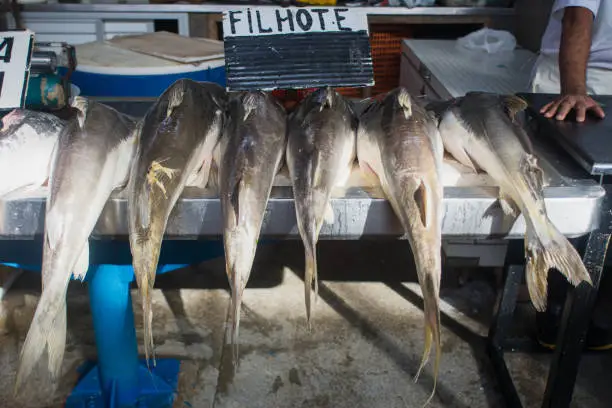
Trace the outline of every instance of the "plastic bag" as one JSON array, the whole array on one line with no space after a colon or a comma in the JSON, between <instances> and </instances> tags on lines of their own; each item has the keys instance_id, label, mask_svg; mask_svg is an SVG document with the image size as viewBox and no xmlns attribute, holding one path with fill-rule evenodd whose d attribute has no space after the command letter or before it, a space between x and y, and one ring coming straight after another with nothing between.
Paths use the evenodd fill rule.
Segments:
<instances>
[{"instance_id":1,"label":"plastic bag","mask_svg":"<svg viewBox=\"0 0 612 408\"><path fill-rule=\"evenodd\" d=\"M457 39L457 44L461 47L472 50L477 50L484 51L490 54L513 51L516 46L516 39L510 32L502 30L497 30L486 28L484 28Z\"/></svg>"}]
</instances>

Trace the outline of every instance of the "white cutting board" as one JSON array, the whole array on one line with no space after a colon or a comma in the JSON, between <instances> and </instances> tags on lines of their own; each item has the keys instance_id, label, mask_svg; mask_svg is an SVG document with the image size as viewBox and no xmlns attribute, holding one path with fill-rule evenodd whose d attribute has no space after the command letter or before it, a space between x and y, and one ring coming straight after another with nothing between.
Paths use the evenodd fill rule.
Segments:
<instances>
[{"instance_id":1,"label":"white cutting board","mask_svg":"<svg viewBox=\"0 0 612 408\"><path fill-rule=\"evenodd\" d=\"M224 58L224 52L223 42L210 39L184 37L170 32L160 31L160 32L132 35L118 36L106 41L116 47L173 61L185 64L194 63L215 59Z\"/></svg>"}]
</instances>

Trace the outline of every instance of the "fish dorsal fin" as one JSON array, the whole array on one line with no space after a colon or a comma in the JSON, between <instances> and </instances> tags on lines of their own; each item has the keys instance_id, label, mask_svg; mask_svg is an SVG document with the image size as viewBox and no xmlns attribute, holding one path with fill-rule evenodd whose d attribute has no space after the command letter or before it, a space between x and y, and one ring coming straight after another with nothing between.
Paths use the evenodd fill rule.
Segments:
<instances>
[{"instance_id":1,"label":"fish dorsal fin","mask_svg":"<svg viewBox=\"0 0 612 408\"><path fill-rule=\"evenodd\" d=\"M502 98L503 103L510 118L514 120L517 114L518 113L526 109L528 105L527 101L515 95L504 95Z\"/></svg>"},{"instance_id":2,"label":"fish dorsal fin","mask_svg":"<svg viewBox=\"0 0 612 408\"><path fill-rule=\"evenodd\" d=\"M409 93L405 88L401 88L398 93L397 98L398 103L400 108L403 112L406 119L408 119L412 114L412 101L411 97Z\"/></svg>"},{"instance_id":3,"label":"fish dorsal fin","mask_svg":"<svg viewBox=\"0 0 612 408\"><path fill-rule=\"evenodd\" d=\"M427 190L425 185L422 180L419 180L419 184L417 188L414 193L414 199L416 203L419 210L420 215L422 224L424 228L428 228L429 224L429 216L428 205Z\"/></svg>"},{"instance_id":4,"label":"fish dorsal fin","mask_svg":"<svg viewBox=\"0 0 612 408\"><path fill-rule=\"evenodd\" d=\"M175 108L182 104L185 91L184 87L174 87L168 96L168 102L166 114L166 118L169 118L172 114Z\"/></svg>"},{"instance_id":5,"label":"fish dorsal fin","mask_svg":"<svg viewBox=\"0 0 612 408\"><path fill-rule=\"evenodd\" d=\"M84 125L89 105L89 101L84 97L80 96L75 96L71 104L72 107L77 110L77 118L79 126L82 129Z\"/></svg>"},{"instance_id":6,"label":"fish dorsal fin","mask_svg":"<svg viewBox=\"0 0 612 408\"><path fill-rule=\"evenodd\" d=\"M246 121L252 112L256 109L257 105L257 97L255 94L251 93L246 93L242 99L243 108L244 110L244 114L243 121Z\"/></svg>"},{"instance_id":7,"label":"fish dorsal fin","mask_svg":"<svg viewBox=\"0 0 612 408\"><path fill-rule=\"evenodd\" d=\"M330 109L333 107L334 103L333 103L335 91L330 87L328 87L324 89L325 94L325 98L321 101L320 106L320 111L322 111L325 109Z\"/></svg>"}]
</instances>

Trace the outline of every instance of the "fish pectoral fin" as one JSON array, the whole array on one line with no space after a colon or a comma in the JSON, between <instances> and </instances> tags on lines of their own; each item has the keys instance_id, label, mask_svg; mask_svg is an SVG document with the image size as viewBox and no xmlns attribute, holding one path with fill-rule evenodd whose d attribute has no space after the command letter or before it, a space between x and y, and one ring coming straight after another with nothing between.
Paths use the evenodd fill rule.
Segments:
<instances>
[{"instance_id":1,"label":"fish pectoral fin","mask_svg":"<svg viewBox=\"0 0 612 408\"><path fill-rule=\"evenodd\" d=\"M368 186L375 187L380 186L380 179L376 173L369 164L362 160L359 160L359 165L361 172L362 177L365 182Z\"/></svg>"},{"instance_id":2,"label":"fish pectoral fin","mask_svg":"<svg viewBox=\"0 0 612 408\"><path fill-rule=\"evenodd\" d=\"M428 197L428 191L423 181L419 179L419 184L413 195L419 210L422 224L424 228L428 228L429 224L430 212L429 210L430 200Z\"/></svg>"},{"instance_id":3,"label":"fish pectoral fin","mask_svg":"<svg viewBox=\"0 0 612 408\"><path fill-rule=\"evenodd\" d=\"M326 206L325 214L324 215L324 219L327 224L333 224L334 222L335 217L333 209L331 205L331 202L328 202Z\"/></svg>"},{"instance_id":4,"label":"fish pectoral fin","mask_svg":"<svg viewBox=\"0 0 612 408\"><path fill-rule=\"evenodd\" d=\"M501 208L505 215L509 216L516 217L520 214L520 210L518 206L511 196L506 193L502 190L500 190L498 201Z\"/></svg>"},{"instance_id":5,"label":"fish pectoral fin","mask_svg":"<svg viewBox=\"0 0 612 408\"><path fill-rule=\"evenodd\" d=\"M64 231L65 221L65 217L61 216L55 209L53 206L47 213L45 220L45 230L46 240L48 245L51 250L55 249L56 245L60 240L62 236Z\"/></svg>"},{"instance_id":6,"label":"fish pectoral fin","mask_svg":"<svg viewBox=\"0 0 612 408\"><path fill-rule=\"evenodd\" d=\"M524 99L519 97L515 95L503 95L502 98L506 111L511 120L514 121L517 114L524 110L528 107L528 103Z\"/></svg>"},{"instance_id":7,"label":"fish pectoral fin","mask_svg":"<svg viewBox=\"0 0 612 408\"><path fill-rule=\"evenodd\" d=\"M74 277L82 281L85 279L89 266L89 244L90 243L86 242L80 254L79 255L73 268L73 273Z\"/></svg>"},{"instance_id":8,"label":"fish pectoral fin","mask_svg":"<svg viewBox=\"0 0 612 408\"><path fill-rule=\"evenodd\" d=\"M519 166L521 172L524 176L530 190L539 192L543 190L544 186L544 176L543 172L539 166L537 160L535 156L530 154L524 154L520 161Z\"/></svg>"}]
</instances>

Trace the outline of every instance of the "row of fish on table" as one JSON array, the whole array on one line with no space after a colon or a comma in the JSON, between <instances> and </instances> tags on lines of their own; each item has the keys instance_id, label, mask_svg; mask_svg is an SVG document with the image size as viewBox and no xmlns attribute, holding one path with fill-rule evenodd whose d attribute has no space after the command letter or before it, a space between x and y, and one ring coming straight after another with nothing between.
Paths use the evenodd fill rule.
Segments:
<instances>
[{"instance_id":1,"label":"row of fish on table","mask_svg":"<svg viewBox=\"0 0 612 408\"><path fill-rule=\"evenodd\" d=\"M527 136L515 116L527 106L518 97L476 92L451 100L424 105L400 87L379 98L353 103L330 88L322 88L308 95L290 115L271 94L260 92L227 93L217 84L178 80L164 92L141 119L127 116L101 103L77 96L71 104L76 116L64 122L49 114L17 110L4 117L0 145L2 174L12 174L0 187L5 199L16 191L38 187L48 181L42 272L43 291L20 355L16 391L20 390L47 350L47 374L54 385L59 379L66 339L66 290L71 276L84 279L89 265L89 237L112 191L127 188L130 249L143 309L145 356L155 358L152 328L152 295L163 236L171 213L186 186L213 187L219 192L222 209L226 269L231 288L231 324L229 338L236 353L242 296L251 271L264 214L275 177L286 162L293 188L298 229L305 248L305 298L307 322L310 327L312 302L317 296L317 268L316 245L323 222L334 223L330 202L334 188L345 185L356 159L366 180L381 187L405 232L413 253L424 300L425 346L417 378L435 347L434 393L441 353L439 299L441 272L441 241L443 189L441 175L444 150L470 169L488 173L500 188L499 201L505 214L524 214L528 227L525 241L527 282L532 302L539 311L546 308L546 281L549 268L557 268L573 284L591 280L577 252L547 218L543 197L543 176Z\"/></svg>"}]
</instances>

